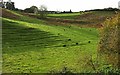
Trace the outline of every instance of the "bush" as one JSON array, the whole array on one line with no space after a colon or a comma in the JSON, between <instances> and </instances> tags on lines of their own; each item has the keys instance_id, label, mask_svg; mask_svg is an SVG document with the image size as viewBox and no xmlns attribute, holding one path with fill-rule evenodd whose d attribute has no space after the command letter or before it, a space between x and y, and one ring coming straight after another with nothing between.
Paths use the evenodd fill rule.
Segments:
<instances>
[{"instance_id":1,"label":"bush","mask_svg":"<svg viewBox=\"0 0 120 75\"><path fill-rule=\"evenodd\" d=\"M78 43L75 44L78 45Z\"/></svg>"},{"instance_id":2,"label":"bush","mask_svg":"<svg viewBox=\"0 0 120 75\"><path fill-rule=\"evenodd\" d=\"M66 47L66 45L63 45L63 47Z\"/></svg>"},{"instance_id":3,"label":"bush","mask_svg":"<svg viewBox=\"0 0 120 75\"><path fill-rule=\"evenodd\" d=\"M68 39L68 41L71 41L71 39Z\"/></svg>"},{"instance_id":4,"label":"bush","mask_svg":"<svg viewBox=\"0 0 120 75\"><path fill-rule=\"evenodd\" d=\"M91 43L91 41L88 41L88 43Z\"/></svg>"},{"instance_id":5,"label":"bush","mask_svg":"<svg viewBox=\"0 0 120 75\"><path fill-rule=\"evenodd\" d=\"M113 66L111 67L118 68L118 63L119 63L118 59L119 60L118 58L119 56L118 57L119 53L120 46L119 48L120 42L120 37L119 39L120 35L120 25L119 21L120 17L119 14L116 14L114 17L107 19L106 20L103 25L105 25L100 29L101 33L100 31L100 37L101 35L100 41L98 53L100 58L100 62L103 61L104 61L108 64Z\"/></svg>"}]
</instances>

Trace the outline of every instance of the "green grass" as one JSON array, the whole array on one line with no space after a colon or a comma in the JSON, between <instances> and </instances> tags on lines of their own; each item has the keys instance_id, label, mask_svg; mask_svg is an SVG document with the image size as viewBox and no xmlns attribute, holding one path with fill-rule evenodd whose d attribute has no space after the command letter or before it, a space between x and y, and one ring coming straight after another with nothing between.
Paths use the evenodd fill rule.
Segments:
<instances>
[{"instance_id":1,"label":"green grass","mask_svg":"<svg viewBox=\"0 0 120 75\"><path fill-rule=\"evenodd\" d=\"M89 57L92 55L93 60L95 60L97 53L97 45L99 40L98 31L97 29L93 28L83 28L75 26L71 24L70 26L65 26L48 24L44 21L42 21L37 19L29 18L24 16L20 16L22 17L18 20L14 20L5 18L3 18L3 28L2 32L3 38L3 73L8 73L12 72L15 73L22 73L20 72L29 73L29 72L36 73L47 73L51 71L59 72L60 71L64 68L62 67L67 67L72 72L94 72L94 71L91 66L87 64ZM90 42L90 43L87 42L91 41Z\"/></svg>"},{"instance_id":2,"label":"green grass","mask_svg":"<svg viewBox=\"0 0 120 75\"><path fill-rule=\"evenodd\" d=\"M83 13L75 12L77 13L70 13L58 14L48 14L48 17L53 18L68 19L77 19L75 18Z\"/></svg>"},{"instance_id":3,"label":"green grass","mask_svg":"<svg viewBox=\"0 0 120 75\"><path fill-rule=\"evenodd\" d=\"M114 15L116 13L113 11L89 11L91 12L86 12L82 13L78 12L73 13L69 13L55 14L48 14L48 17L55 18L68 19L77 19L75 18L79 19L77 17L81 16L79 15L87 14L91 13L97 16L99 16L103 17L101 16L106 17L110 17ZM93 16L93 18L94 18L94 17Z\"/></svg>"}]
</instances>

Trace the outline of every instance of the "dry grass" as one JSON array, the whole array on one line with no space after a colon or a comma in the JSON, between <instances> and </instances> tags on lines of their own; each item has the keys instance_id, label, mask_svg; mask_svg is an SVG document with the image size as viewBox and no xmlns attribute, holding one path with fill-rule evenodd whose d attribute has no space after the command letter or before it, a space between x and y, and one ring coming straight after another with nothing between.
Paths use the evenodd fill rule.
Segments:
<instances>
[{"instance_id":1,"label":"dry grass","mask_svg":"<svg viewBox=\"0 0 120 75\"><path fill-rule=\"evenodd\" d=\"M113 67L117 67L118 69L118 64L119 58L118 60L119 50L120 48L119 47L120 43L119 45L120 39L119 41L120 34L119 36L120 31L119 27L120 28L119 18L118 20L119 16L120 17L117 13L116 15L108 19L105 19L107 20L103 23L103 27L99 30L101 31L100 37L101 35L100 45L99 43L99 48L98 52L99 52L101 56L100 56L103 60L104 58L105 63L106 61L108 65L109 64L113 66Z\"/></svg>"}]
</instances>

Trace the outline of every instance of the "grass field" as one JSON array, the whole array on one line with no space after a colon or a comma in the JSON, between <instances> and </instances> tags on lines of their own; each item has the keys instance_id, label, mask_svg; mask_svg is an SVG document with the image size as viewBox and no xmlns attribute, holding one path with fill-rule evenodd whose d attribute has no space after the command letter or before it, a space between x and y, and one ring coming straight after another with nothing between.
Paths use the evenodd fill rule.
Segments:
<instances>
[{"instance_id":1,"label":"grass field","mask_svg":"<svg viewBox=\"0 0 120 75\"><path fill-rule=\"evenodd\" d=\"M58 14L48 14L48 17L52 18L56 18L67 19L77 19L75 18L83 13L75 12L77 13L70 13Z\"/></svg>"},{"instance_id":2,"label":"grass field","mask_svg":"<svg viewBox=\"0 0 120 75\"><path fill-rule=\"evenodd\" d=\"M48 17L53 18L57 18L66 19L75 20L73 19L81 20L81 18L84 18L89 17L87 18L91 17L89 18L93 17L91 18L100 17L109 17L114 15L116 13L113 11L92 11L90 12L78 12L70 13L56 14L48 14ZM91 16L95 15L94 16L94 17ZM82 15L82 16L81 17L81 15Z\"/></svg>"},{"instance_id":3,"label":"grass field","mask_svg":"<svg viewBox=\"0 0 120 75\"><path fill-rule=\"evenodd\" d=\"M95 63L97 55L97 51L99 39L99 32L97 28L85 28L77 26L76 26L73 24L64 25L47 23L46 21L40 20L37 19L24 16L20 16L20 18L15 20L6 18L2 18L3 22L3 28L2 32L3 40L3 51L2 49L3 57L3 73L12 73L10 72L17 73L31 73L29 72L36 73L49 73L54 71L54 72L58 73L62 71L66 66L67 70L68 70L74 73L84 73L95 72L92 65L91 66L90 58ZM61 16L59 15L54 15L57 16ZM78 15L78 14L79 13L75 14Z\"/></svg>"},{"instance_id":4,"label":"grass field","mask_svg":"<svg viewBox=\"0 0 120 75\"><path fill-rule=\"evenodd\" d=\"M100 24L104 22L106 19L107 18L109 18L113 16L114 14L115 16L115 12L113 11L91 11L89 12L80 12L72 13L58 14L48 14L48 20L46 21L55 22L53 23L57 22L64 23L74 24L78 24L78 26L94 27L97 27L98 28Z\"/></svg>"}]
</instances>

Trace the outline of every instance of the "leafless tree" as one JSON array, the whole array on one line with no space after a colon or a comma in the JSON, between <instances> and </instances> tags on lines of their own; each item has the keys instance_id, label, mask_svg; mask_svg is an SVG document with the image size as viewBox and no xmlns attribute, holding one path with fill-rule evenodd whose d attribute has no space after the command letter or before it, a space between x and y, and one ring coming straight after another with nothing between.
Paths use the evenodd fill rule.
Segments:
<instances>
[{"instance_id":1,"label":"leafless tree","mask_svg":"<svg viewBox=\"0 0 120 75\"><path fill-rule=\"evenodd\" d=\"M41 5L39 9L40 18L43 19L45 19L47 16L47 7L45 5Z\"/></svg>"}]
</instances>

